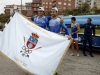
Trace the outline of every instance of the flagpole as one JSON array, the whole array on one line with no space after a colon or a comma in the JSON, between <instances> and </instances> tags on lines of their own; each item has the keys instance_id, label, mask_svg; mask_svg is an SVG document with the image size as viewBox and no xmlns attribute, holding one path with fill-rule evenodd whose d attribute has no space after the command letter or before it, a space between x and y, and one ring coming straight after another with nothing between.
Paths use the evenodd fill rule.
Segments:
<instances>
[{"instance_id":1,"label":"flagpole","mask_svg":"<svg viewBox=\"0 0 100 75\"><path fill-rule=\"evenodd\" d=\"M21 15L22 13L22 0L21 1Z\"/></svg>"}]
</instances>

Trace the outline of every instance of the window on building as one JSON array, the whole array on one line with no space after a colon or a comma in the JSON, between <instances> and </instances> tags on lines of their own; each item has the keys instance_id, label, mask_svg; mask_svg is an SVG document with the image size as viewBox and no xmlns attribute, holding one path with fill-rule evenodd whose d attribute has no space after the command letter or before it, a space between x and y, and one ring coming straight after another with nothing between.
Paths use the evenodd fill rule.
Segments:
<instances>
[{"instance_id":1,"label":"window on building","mask_svg":"<svg viewBox=\"0 0 100 75\"><path fill-rule=\"evenodd\" d=\"M48 6L45 7L48 8Z\"/></svg>"},{"instance_id":2,"label":"window on building","mask_svg":"<svg viewBox=\"0 0 100 75\"><path fill-rule=\"evenodd\" d=\"M66 3L63 4L66 5Z\"/></svg>"},{"instance_id":3,"label":"window on building","mask_svg":"<svg viewBox=\"0 0 100 75\"><path fill-rule=\"evenodd\" d=\"M58 5L58 9L61 9L60 5L59 7Z\"/></svg>"},{"instance_id":4,"label":"window on building","mask_svg":"<svg viewBox=\"0 0 100 75\"><path fill-rule=\"evenodd\" d=\"M69 4L68 2L68 6L71 6L70 2Z\"/></svg>"},{"instance_id":5,"label":"window on building","mask_svg":"<svg viewBox=\"0 0 100 75\"><path fill-rule=\"evenodd\" d=\"M50 2L49 4L51 5L53 3Z\"/></svg>"},{"instance_id":6,"label":"window on building","mask_svg":"<svg viewBox=\"0 0 100 75\"><path fill-rule=\"evenodd\" d=\"M45 3L48 4L48 2Z\"/></svg>"},{"instance_id":7,"label":"window on building","mask_svg":"<svg viewBox=\"0 0 100 75\"><path fill-rule=\"evenodd\" d=\"M36 10L36 8L33 9Z\"/></svg>"},{"instance_id":8,"label":"window on building","mask_svg":"<svg viewBox=\"0 0 100 75\"><path fill-rule=\"evenodd\" d=\"M67 7L63 7L64 11L66 8Z\"/></svg>"},{"instance_id":9,"label":"window on building","mask_svg":"<svg viewBox=\"0 0 100 75\"><path fill-rule=\"evenodd\" d=\"M45 4L45 2L42 3Z\"/></svg>"},{"instance_id":10,"label":"window on building","mask_svg":"<svg viewBox=\"0 0 100 75\"><path fill-rule=\"evenodd\" d=\"M13 13L13 9L10 9L10 13Z\"/></svg>"},{"instance_id":11,"label":"window on building","mask_svg":"<svg viewBox=\"0 0 100 75\"><path fill-rule=\"evenodd\" d=\"M32 10L31 6L30 8L29 6L29 10Z\"/></svg>"},{"instance_id":12,"label":"window on building","mask_svg":"<svg viewBox=\"0 0 100 75\"><path fill-rule=\"evenodd\" d=\"M39 6L39 4L36 5Z\"/></svg>"},{"instance_id":13,"label":"window on building","mask_svg":"<svg viewBox=\"0 0 100 75\"><path fill-rule=\"evenodd\" d=\"M14 9L17 9L17 6L14 6Z\"/></svg>"},{"instance_id":14,"label":"window on building","mask_svg":"<svg viewBox=\"0 0 100 75\"><path fill-rule=\"evenodd\" d=\"M58 2L59 5L63 4L61 3L63 2Z\"/></svg>"}]
</instances>

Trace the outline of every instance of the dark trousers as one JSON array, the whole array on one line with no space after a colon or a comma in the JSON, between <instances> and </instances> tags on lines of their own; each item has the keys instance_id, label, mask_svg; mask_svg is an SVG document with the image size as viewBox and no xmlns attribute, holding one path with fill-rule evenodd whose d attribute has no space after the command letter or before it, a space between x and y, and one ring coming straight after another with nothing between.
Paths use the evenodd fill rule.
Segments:
<instances>
[{"instance_id":1,"label":"dark trousers","mask_svg":"<svg viewBox=\"0 0 100 75\"><path fill-rule=\"evenodd\" d=\"M89 44L89 54L92 54L93 50L92 49L92 35L89 36L85 35L83 37L83 49L82 50L84 54L85 52L86 46L87 40Z\"/></svg>"}]
</instances>

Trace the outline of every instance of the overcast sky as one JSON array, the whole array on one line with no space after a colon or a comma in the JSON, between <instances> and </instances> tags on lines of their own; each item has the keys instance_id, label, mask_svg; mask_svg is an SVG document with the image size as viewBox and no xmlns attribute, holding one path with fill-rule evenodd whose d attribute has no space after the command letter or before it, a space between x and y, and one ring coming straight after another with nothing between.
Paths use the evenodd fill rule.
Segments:
<instances>
[{"instance_id":1,"label":"overcast sky","mask_svg":"<svg viewBox=\"0 0 100 75\"><path fill-rule=\"evenodd\" d=\"M20 5L21 4L21 0L0 0L0 14L3 13L4 13L4 8L6 5L10 5L15 4ZM22 4L25 4L27 2L32 2L32 0L22 0Z\"/></svg>"}]
</instances>

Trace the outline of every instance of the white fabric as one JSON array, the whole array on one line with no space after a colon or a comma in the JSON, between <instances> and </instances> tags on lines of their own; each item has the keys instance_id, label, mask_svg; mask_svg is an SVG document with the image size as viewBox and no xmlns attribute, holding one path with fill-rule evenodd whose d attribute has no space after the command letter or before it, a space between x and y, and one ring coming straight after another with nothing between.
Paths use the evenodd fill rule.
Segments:
<instances>
[{"instance_id":1,"label":"white fabric","mask_svg":"<svg viewBox=\"0 0 100 75\"><path fill-rule=\"evenodd\" d=\"M32 23L26 19L18 13L16 12L12 19L8 24L0 36L1 37L0 42L0 51L3 53L17 64L24 69L35 75L53 75L60 61L62 56L64 53L70 42L70 40L67 40L69 39L62 36L56 34L48 31L39 27L36 25ZM29 38L32 33L35 33L39 38L37 39L38 41L36 45L33 49L29 49L30 50L28 55L30 56L28 57L26 57L28 52L27 50L25 53L24 49L28 50L28 49L27 45L26 44ZM28 44L30 48L31 48L33 44L31 43L29 44ZM22 56L22 54L25 54L25 56ZM34 43L36 43L35 41Z\"/></svg>"},{"instance_id":2,"label":"white fabric","mask_svg":"<svg viewBox=\"0 0 100 75\"><path fill-rule=\"evenodd\" d=\"M76 22L74 25L72 22L71 27L76 26L77 26L78 23Z\"/></svg>"},{"instance_id":3,"label":"white fabric","mask_svg":"<svg viewBox=\"0 0 100 75\"><path fill-rule=\"evenodd\" d=\"M44 8L43 7L39 7L38 10L40 10L44 11Z\"/></svg>"},{"instance_id":4,"label":"white fabric","mask_svg":"<svg viewBox=\"0 0 100 75\"><path fill-rule=\"evenodd\" d=\"M52 9L57 11L58 13L58 11L57 7L53 7Z\"/></svg>"}]
</instances>

